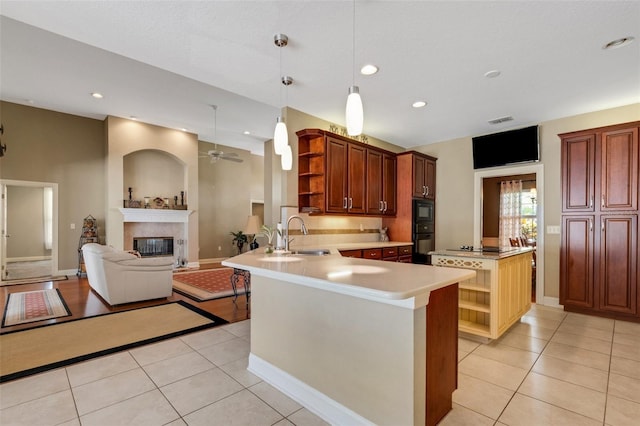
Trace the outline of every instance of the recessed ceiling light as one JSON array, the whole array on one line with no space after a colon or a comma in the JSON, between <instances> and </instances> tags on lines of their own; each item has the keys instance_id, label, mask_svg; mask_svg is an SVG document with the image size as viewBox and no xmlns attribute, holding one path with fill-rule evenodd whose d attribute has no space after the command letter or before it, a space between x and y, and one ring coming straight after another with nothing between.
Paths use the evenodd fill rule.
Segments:
<instances>
[{"instance_id":1,"label":"recessed ceiling light","mask_svg":"<svg viewBox=\"0 0 640 426\"><path fill-rule=\"evenodd\" d=\"M362 75L372 75L378 72L378 67L372 64L367 64L363 66L360 71Z\"/></svg>"},{"instance_id":2,"label":"recessed ceiling light","mask_svg":"<svg viewBox=\"0 0 640 426\"><path fill-rule=\"evenodd\" d=\"M135 116L130 116L130 119L134 121L136 121L139 119Z\"/></svg>"},{"instance_id":3,"label":"recessed ceiling light","mask_svg":"<svg viewBox=\"0 0 640 426\"><path fill-rule=\"evenodd\" d=\"M426 106L427 103L424 101L417 101L412 104L413 109L414 108L421 108L425 106Z\"/></svg>"},{"instance_id":4,"label":"recessed ceiling light","mask_svg":"<svg viewBox=\"0 0 640 426\"><path fill-rule=\"evenodd\" d=\"M249 135L252 133L249 131L244 131L243 134L245 135Z\"/></svg>"},{"instance_id":5,"label":"recessed ceiling light","mask_svg":"<svg viewBox=\"0 0 640 426\"><path fill-rule=\"evenodd\" d=\"M179 129L184 132L187 132L187 130L188 129L184 128Z\"/></svg>"},{"instance_id":6,"label":"recessed ceiling light","mask_svg":"<svg viewBox=\"0 0 640 426\"><path fill-rule=\"evenodd\" d=\"M94 92L90 94L92 95L91 96L97 99L102 99L103 97L104 96L100 93L98 92Z\"/></svg>"},{"instance_id":7,"label":"recessed ceiling light","mask_svg":"<svg viewBox=\"0 0 640 426\"><path fill-rule=\"evenodd\" d=\"M607 49L612 49L622 47L627 45L631 43L634 39L635 38L630 36L614 40L604 45L602 48L606 50Z\"/></svg>"},{"instance_id":8,"label":"recessed ceiling light","mask_svg":"<svg viewBox=\"0 0 640 426\"><path fill-rule=\"evenodd\" d=\"M483 75L487 78L495 78L497 77L502 73L498 70L492 70L488 71Z\"/></svg>"}]
</instances>

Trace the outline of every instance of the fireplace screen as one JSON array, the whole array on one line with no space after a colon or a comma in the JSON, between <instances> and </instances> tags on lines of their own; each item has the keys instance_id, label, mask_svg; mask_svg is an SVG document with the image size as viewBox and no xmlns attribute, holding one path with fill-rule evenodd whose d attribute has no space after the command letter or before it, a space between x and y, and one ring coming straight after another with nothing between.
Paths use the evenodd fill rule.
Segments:
<instances>
[{"instance_id":1,"label":"fireplace screen","mask_svg":"<svg viewBox=\"0 0 640 426\"><path fill-rule=\"evenodd\" d=\"M174 237L154 237L152 238L133 238L133 249L139 252L142 257L167 256L173 256L174 250Z\"/></svg>"}]
</instances>

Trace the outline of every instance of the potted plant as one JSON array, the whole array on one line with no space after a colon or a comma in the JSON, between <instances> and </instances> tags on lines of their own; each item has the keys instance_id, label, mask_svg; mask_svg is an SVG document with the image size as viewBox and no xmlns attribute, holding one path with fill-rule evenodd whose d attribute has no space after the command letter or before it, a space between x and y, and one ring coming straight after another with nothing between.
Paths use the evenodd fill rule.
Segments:
<instances>
[{"instance_id":1,"label":"potted plant","mask_svg":"<svg viewBox=\"0 0 640 426\"><path fill-rule=\"evenodd\" d=\"M240 230L235 232L230 232L230 234L234 237L232 241L232 243L236 245L238 249L238 254L242 254L242 249L244 245L248 240L247 235L243 233L244 232Z\"/></svg>"},{"instance_id":2,"label":"potted plant","mask_svg":"<svg viewBox=\"0 0 640 426\"><path fill-rule=\"evenodd\" d=\"M265 250L265 253L271 253L274 251L273 242L273 238L276 234L281 235L281 231L275 227L270 227L266 225L262 225L261 230L262 228L262 234L266 237L268 241L267 246Z\"/></svg>"}]
</instances>

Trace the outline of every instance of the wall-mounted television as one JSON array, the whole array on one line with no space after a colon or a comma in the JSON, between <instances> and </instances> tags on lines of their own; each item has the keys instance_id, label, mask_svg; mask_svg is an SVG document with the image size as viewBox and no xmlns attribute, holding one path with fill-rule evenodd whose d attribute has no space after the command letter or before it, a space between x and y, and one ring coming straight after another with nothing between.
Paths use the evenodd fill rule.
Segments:
<instances>
[{"instance_id":1,"label":"wall-mounted television","mask_svg":"<svg viewBox=\"0 0 640 426\"><path fill-rule=\"evenodd\" d=\"M473 165L474 169L479 169L526 162L536 162L540 160L538 132L538 125L524 128L475 137L472 138L473 154Z\"/></svg>"}]
</instances>

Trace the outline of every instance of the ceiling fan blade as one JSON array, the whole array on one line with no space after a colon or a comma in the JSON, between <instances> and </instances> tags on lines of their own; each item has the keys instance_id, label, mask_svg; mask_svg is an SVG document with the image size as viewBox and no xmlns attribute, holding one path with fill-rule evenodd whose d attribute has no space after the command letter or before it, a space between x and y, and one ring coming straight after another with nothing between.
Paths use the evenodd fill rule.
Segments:
<instances>
[{"instance_id":1,"label":"ceiling fan blade","mask_svg":"<svg viewBox=\"0 0 640 426\"><path fill-rule=\"evenodd\" d=\"M241 163L245 160L239 158L224 156L219 157L225 160L231 161L239 163Z\"/></svg>"}]
</instances>

